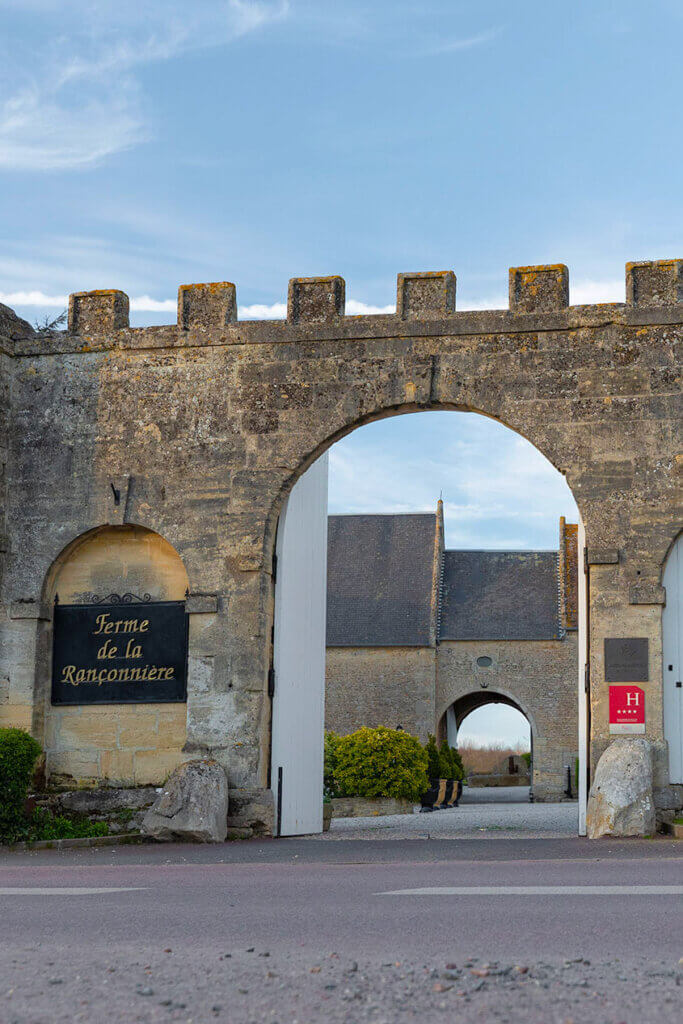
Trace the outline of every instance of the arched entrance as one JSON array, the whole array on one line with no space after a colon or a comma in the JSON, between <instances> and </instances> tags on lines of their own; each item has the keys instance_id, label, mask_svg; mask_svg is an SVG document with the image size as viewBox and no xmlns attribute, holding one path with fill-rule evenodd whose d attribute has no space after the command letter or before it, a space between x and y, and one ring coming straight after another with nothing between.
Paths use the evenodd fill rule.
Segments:
<instances>
[{"instance_id":1,"label":"arched entrance","mask_svg":"<svg viewBox=\"0 0 683 1024\"><path fill-rule=\"evenodd\" d=\"M322 758L321 701L324 685L320 655L324 648L320 612L326 598L325 563L319 551L327 514L325 489L313 480L322 474L320 457L299 476L284 506L277 529L273 671L272 738L270 778L277 805L277 834L288 835L318 830L322 811L319 783ZM445 658L464 652L465 661L493 667L479 692L472 690L473 678L458 679L456 692L450 693L441 680L453 670L442 671L435 648L430 730L445 738L446 707L456 708L459 721L475 708L497 700L519 710L531 721L535 744L542 753L536 780L540 800L560 800L565 787L565 766L569 760L574 767L577 751L577 637L565 643L564 606L560 611L561 626L557 629L558 605L568 598L557 582L565 568L559 566L557 549L538 558L528 565L523 552L516 552L513 561L519 564L525 584L543 591L551 577L554 628L527 615L519 616L522 625L516 632L511 620L517 600L524 598L507 585L504 596L505 609L494 616L502 630L504 652L486 634L482 640L447 633L448 642L442 644ZM527 701L504 686L519 676L521 694L525 686L535 688L537 701L563 720L564 732L548 725L540 730ZM450 580L471 572L471 559L452 568ZM395 717L357 724L395 724ZM496 555L494 568L485 567L485 572L504 572ZM571 604L575 610L577 581L574 577ZM396 650L395 655L406 661L412 654ZM384 416L416 409L389 410ZM443 576L443 561L434 570ZM553 662L561 650L559 669Z\"/></svg>"},{"instance_id":2,"label":"arched entrance","mask_svg":"<svg viewBox=\"0 0 683 1024\"><path fill-rule=\"evenodd\" d=\"M41 729L45 750L47 771L52 781L73 786L97 783L128 786L163 783L170 771L187 758L183 750L187 735L187 702L185 696L141 703L126 696L110 703L99 699L86 703L78 687L74 687L74 699L57 705L48 692L49 672L37 676L34 707L45 711ZM161 534L136 524L98 527L78 537L61 552L49 570L44 587L45 604L56 613L65 606L125 608L131 620L144 617L144 608L152 608L156 602L169 602L184 607L189 587L188 573L176 549ZM107 653L108 666L120 665L125 643ZM48 651L52 651L54 626L52 617L46 624L43 640Z\"/></svg>"},{"instance_id":3,"label":"arched entrance","mask_svg":"<svg viewBox=\"0 0 683 1024\"><path fill-rule=\"evenodd\" d=\"M673 784L683 784L683 574L683 534L679 534L668 555L662 580L666 591L666 603L662 617L663 639L663 697L664 735L668 744L669 762L669 781Z\"/></svg>"}]
</instances>

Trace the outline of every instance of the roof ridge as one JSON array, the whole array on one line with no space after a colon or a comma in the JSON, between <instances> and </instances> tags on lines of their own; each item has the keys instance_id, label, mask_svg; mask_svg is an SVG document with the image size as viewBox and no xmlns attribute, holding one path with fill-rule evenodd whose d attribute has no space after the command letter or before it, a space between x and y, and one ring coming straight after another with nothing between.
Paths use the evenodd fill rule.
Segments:
<instances>
[{"instance_id":1,"label":"roof ridge","mask_svg":"<svg viewBox=\"0 0 683 1024\"><path fill-rule=\"evenodd\" d=\"M492 548L488 549L480 548L472 549L468 548L462 549L458 548L454 549L449 548L445 548L443 553L475 553L480 554L484 553L499 554L551 554L556 555L558 552L554 549L502 549Z\"/></svg>"},{"instance_id":2,"label":"roof ridge","mask_svg":"<svg viewBox=\"0 0 683 1024\"><path fill-rule=\"evenodd\" d=\"M328 518L348 518L355 517L376 518L380 517L393 518L401 518L415 516L428 516L432 518L436 518L437 512L408 512L404 513L328 513Z\"/></svg>"}]
</instances>

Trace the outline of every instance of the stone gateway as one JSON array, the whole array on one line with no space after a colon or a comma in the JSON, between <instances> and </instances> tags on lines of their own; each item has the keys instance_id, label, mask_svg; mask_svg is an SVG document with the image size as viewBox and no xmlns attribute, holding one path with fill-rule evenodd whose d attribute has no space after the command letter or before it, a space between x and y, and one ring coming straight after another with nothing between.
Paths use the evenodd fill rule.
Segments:
<instances>
[{"instance_id":1,"label":"stone gateway","mask_svg":"<svg viewBox=\"0 0 683 1024\"><path fill-rule=\"evenodd\" d=\"M531 441L568 479L582 517L580 590L586 599L588 630L577 639L589 710L591 774L611 740L604 640L626 638L648 640L648 674L642 682L655 807L681 806L680 788L671 787L664 718L662 646L663 567L681 527L681 345L683 338L683 260L628 264L625 304L569 306L568 269L560 265L511 269L509 310L456 311L454 273L400 274L395 315L345 317L343 279L336 277L291 280L286 322L238 322L234 284L189 285L179 289L177 325L134 329L129 326L127 296L119 291L78 292L70 298L68 332L45 337L0 305L1 627L0 722L30 729L45 749L51 779L94 784L159 784L185 760L208 756L224 767L243 822L253 804L261 822L268 812L274 593L273 557L278 516L296 480L336 439L374 418L427 409L465 409L496 418ZM176 703L59 706L50 701L55 594L62 604L91 604L91 596L126 591L155 602L182 601L189 619L187 701Z\"/></svg>"}]
</instances>

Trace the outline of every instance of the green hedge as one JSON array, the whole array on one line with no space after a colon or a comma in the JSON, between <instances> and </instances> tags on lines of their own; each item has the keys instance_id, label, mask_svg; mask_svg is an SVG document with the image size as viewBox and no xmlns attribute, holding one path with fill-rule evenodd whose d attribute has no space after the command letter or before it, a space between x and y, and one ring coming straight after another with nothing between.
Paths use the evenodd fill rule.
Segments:
<instances>
[{"instance_id":1,"label":"green hedge","mask_svg":"<svg viewBox=\"0 0 683 1024\"><path fill-rule=\"evenodd\" d=\"M11 842L24 831L27 821L25 806L28 791L36 761L41 753L41 748L37 741L26 732L15 728L1 728L0 733L0 842Z\"/></svg>"},{"instance_id":2,"label":"green hedge","mask_svg":"<svg viewBox=\"0 0 683 1024\"><path fill-rule=\"evenodd\" d=\"M362 728L346 737L328 733L326 738L325 781L326 792L332 796L375 798L387 797L417 800L428 788L427 755L418 740L404 731L381 727L373 729Z\"/></svg>"},{"instance_id":3,"label":"green hedge","mask_svg":"<svg viewBox=\"0 0 683 1024\"><path fill-rule=\"evenodd\" d=\"M26 800L36 762L41 753L41 748L37 741L26 732L15 728L0 728L0 843L9 844L18 842L101 836L108 834L108 826L103 822L91 822L87 818L75 819L52 815L47 809L37 808L30 816L26 814Z\"/></svg>"}]
</instances>

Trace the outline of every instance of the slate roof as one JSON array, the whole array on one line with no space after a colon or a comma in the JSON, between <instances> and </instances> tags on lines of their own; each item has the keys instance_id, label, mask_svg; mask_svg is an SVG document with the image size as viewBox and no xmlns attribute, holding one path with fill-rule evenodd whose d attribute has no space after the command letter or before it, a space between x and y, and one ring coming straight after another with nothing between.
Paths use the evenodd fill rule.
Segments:
<instances>
[{"instance_id":1,"label":"slate roof","mask_svg":"<svg viewBox=\"0 0 683 1024\"><path fill-rule=\"evenodd\" d=\"M409 514L405 515L331 515L328 522L328 565L327 644L331 646L429 646L436 519L435 514Z\"/></svg>"},{"instance_id":2,"label":"slate roof","mask_svg":"<svg viewBox=\"0 0 683 1024\"><path fill-rule=\"evenodd\" d=\"M499 551L447 550L444 554L443 579L439 636L441 640L495 639L500 640L531 640L554 639L562 635L559 613L558 582L558 557L556 552L548 551L503 552Z\"/></svg>"}]
</instances>

